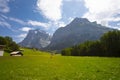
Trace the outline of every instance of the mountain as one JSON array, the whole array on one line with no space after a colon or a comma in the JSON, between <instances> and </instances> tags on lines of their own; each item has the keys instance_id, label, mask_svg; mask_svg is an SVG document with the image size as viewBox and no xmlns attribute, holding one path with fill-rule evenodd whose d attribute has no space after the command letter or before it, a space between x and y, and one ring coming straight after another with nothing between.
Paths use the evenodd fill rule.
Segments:
<instances>
[{"instance_id":1,"label":"mountain","mask_svg":"<svg viewBox=\"0 0 120 80\"><path fill-rule=\"evenodd\" d=\"M19 44L20 46L25 47L34 48L41 49L47 46L48 46L49 42L50 44L50 40L51 38L49 34L48 34L44 31L37 29L35 30L30 30L27 35L25 39L21 42Z\"/></svg>"},{"instance_id":2,"label":"mountain","mask_svg":"<svg viewBox=\"0 0 120 80\"><path fill-rule=\"evenodd\" d=\"M97 40L106 32L114 29L108 28L106 27L96 23L97 22L91 22L89 21L85 18L75 18L72 22L64 27L62 27L56 30L56 31L53 35L52 40L51 38L51 42L46 48L46 49L51 50L59 50L64 49L64 48L73 46L84 42L90 40L92 41Z\"/></svg>"}]
</instances>

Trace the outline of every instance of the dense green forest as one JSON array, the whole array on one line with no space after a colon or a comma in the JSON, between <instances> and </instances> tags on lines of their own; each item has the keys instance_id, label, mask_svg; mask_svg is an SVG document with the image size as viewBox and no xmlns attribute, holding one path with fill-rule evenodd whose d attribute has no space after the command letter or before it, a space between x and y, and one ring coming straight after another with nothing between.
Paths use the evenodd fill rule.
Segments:
<instances>
[{"instance_id":1,"label":"dense green forest","mask_svg":"<svg viewBox=\"0 0 120 80\"><path fill-rule=\"evenodd\" d=\"M7 36L5 37L0 36L0 45L4 45L5 46L4 49L6 52L10 52L14 51L19 50L19 48L18 44L15 44L17 43L13 41L12 38Z\"/></svg>"},{"instance_id":2,"label":"dense green forest","mask_svg":"<svg viewBox=\"0 0 120 80\"><path fill-rule=\"evenodd\" d=\"M120 57L120 31L116 30L112 31L110 31L104 34L100 39L101 40L93 41L88 41L84 43L78 45L68 48L65 49L61 51L62 55L69 56L101 56L116 57Z\"/></svg>"}]
</instances>

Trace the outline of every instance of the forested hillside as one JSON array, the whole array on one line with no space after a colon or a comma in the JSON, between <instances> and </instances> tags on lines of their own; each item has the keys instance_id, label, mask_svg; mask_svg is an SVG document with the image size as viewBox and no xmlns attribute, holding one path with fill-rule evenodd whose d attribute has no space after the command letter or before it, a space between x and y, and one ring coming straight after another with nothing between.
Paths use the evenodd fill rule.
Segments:
<instances>
[{"instance_id":1,"label":"forested hillside","mask_svg":"<svg viewBox=\"0 0 120 80\"><path fill-rule=\"evenodd\" d=\"M7 36L5 37L0 36L0 45L4 45L4 49L6 52L10 52L14 51L19 50L19 48L18 44L15 44L17 43L13 41L12 38Z\"/></svg>"},{"instance_id":2,"label":"forested hillside","mask_svg":"<svg viewBox=\"0 0 120 80\"><path fill-rule=\"evenodd\" d=\"M62 55L73 56L109 56L120 57L120 31L116 30L114 31L110 31L104 34L100 39L101 40L93 41L86 41L86 42L79 45L74 46L69 48L67 48L63 50L62 49L62 53L61 51Z\"/></svg>"}]
</instances>

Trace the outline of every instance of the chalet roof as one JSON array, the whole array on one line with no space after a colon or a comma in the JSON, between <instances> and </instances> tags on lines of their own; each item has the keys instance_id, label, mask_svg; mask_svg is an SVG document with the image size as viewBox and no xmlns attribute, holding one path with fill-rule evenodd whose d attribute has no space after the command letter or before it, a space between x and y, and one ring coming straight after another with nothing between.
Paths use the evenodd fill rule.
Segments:
<instances>
[{"instance_id":1,"label":"chalet roof","mask_svg":"<svg viewBox=\"0 0 120 80\"><path fill-rule=\"evenodd\" d=\"M9 53L13 55L20 53L20 51L15 51L13 52Z\"/></svg>"}]
</instances>

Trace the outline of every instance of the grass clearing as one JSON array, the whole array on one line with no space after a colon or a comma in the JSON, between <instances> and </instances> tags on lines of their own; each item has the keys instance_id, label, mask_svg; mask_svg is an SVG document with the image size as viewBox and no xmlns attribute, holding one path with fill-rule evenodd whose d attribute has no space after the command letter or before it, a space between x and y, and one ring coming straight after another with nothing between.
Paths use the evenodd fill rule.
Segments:
<instances>
[{"instance_id":1,"label":"grass clearing","mask_svg":"<svg viewBox=\"0 0 120 80\"><path fill-rule=\"evenodd\" d=\"M7 56L3 57L0 57L0 80L120 80L120 75L119 77L120 71L120 58L115 58L91 57L73 57L55 56L52 58L50 58L50 55L42 55L40 56L32 56L14 57Z\"/></svg>"},{"instance_id":2,"label":"grass clearing","mask_svg":"<svg viewBox=\"0 0 120 80\"><path fill-rule=\"evenodd\" d=\"M49 57L51 56L50 53L46 52L39 51L32 49L27 49L23 48L24 52L23 51L24 56L20 57L13 57L9 56L9 53L5 53L3 57L0 57L0 80L120 80L120 75L119 77L120 71L120 58L114 58L96 57L81 57L63 56L57 55L53 56L53 58Z\"/></svg>"},{"instance_id":3,"label":"grass clearing","mask_svg":"<svg viewBox=\"0 0 120 80\"><path fill-rule=\"evenodd\" d=\"M22 48L20 49L23 50L22 54L23 52L23 56L38 56L45 55L43 56L47 55L46 56L51 54L48 52L41 51L34 49ZM10 53L4 52L4 56L10 56Z\"/></svg>"}]
</instances>

